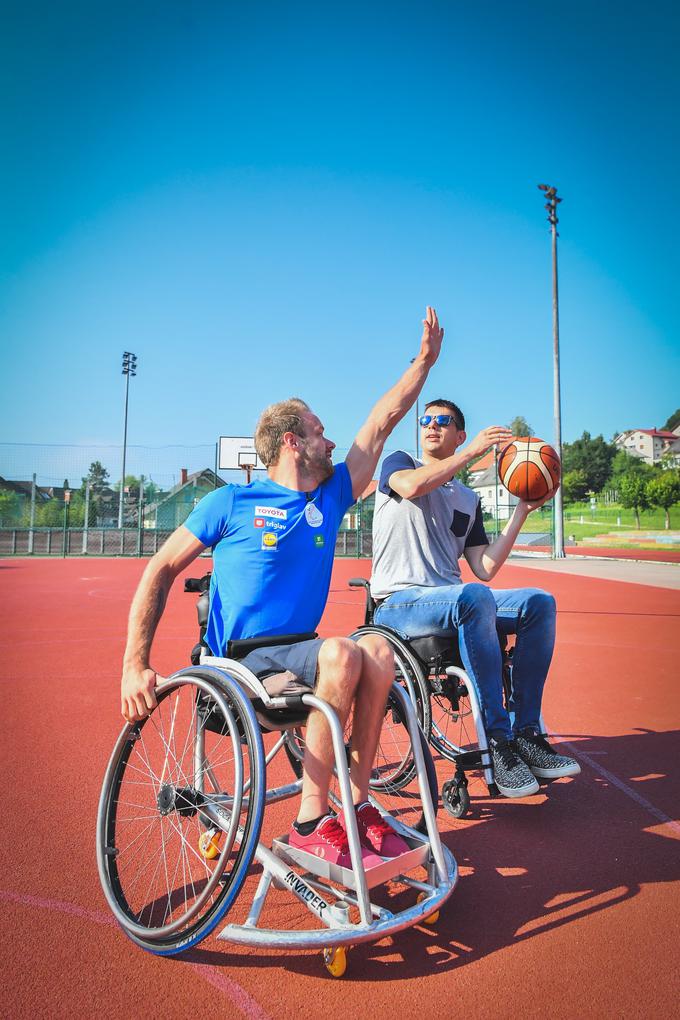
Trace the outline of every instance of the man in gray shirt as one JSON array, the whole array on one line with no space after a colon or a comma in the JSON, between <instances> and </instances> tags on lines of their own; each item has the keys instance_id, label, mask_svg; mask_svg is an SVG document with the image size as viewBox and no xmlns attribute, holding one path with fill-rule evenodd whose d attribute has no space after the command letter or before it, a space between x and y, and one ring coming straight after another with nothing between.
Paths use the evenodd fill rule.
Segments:
<instances>
[{"instance_id":1,"label":"man in gray shirt","mask_svg":"<svg viewBox=\"0 0 680 1020\"><path fill-rule=\"evenodd\" d=\"M553 596L538 589L494 590L481 583L462 583L459 560L463 554L478 580L490 582L504 563L527 515L552 497L553 491L538 502L519 501L501 534L491 543L485 532L478 494L453 478L459 470L493 446L511 440L510 430L496 425L482 431L463 451L457 452L466 439L464 416L456 404L441 398L428 403L420 420L422 462L401 451L389 455L382 466L373 522L374 557L370 592L379 604L373 620L408 637L457 633L461 658L480 695L497 788L504 796L519 797L538 792L537 779L577 775L581 769L575 760L556 753L540 732L542 692L554 649L556 609ZM516 635L513 663L514 728L503 701L501 652L497 633Z\"/></svg>"}]
</instances>

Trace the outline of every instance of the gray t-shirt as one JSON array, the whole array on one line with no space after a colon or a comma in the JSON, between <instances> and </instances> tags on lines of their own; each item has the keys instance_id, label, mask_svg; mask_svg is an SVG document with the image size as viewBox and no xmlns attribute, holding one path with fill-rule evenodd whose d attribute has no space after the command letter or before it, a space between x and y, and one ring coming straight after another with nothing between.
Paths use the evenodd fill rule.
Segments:
<instances>
[{"instance_id":1,"label":"gray t-shirt","mask_svg":"<svg viewBox=\"0 0 680 1020\"><path fill-rule=\"evenodd\" d=\"M373 524L373 561L371 592L374 598L384 598L395 591L414 586L438 586L462 583L458 561L466 547L489 544L484 530L479 495L453 478L426 495L408 500L389 488L389 479L394 472L419 467L423 464L402 450L387 456L383 463L376 497Z\"/></svg>"}]
</instances>

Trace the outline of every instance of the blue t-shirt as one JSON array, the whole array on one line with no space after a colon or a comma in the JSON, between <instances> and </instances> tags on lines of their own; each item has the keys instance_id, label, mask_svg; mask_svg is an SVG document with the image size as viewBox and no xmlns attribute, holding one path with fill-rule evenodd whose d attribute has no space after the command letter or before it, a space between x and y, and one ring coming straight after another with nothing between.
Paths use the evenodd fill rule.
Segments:
<instances>
[{"instance_id":1,"label":"blue t-shirt","mask_svg":"<svg viewBox=\"0 0 680 1020\"><path fill-rule=\"evenodd\" d=\"M344 514L353 502L351 479L346 464L337 465L333 475L309 494L288 489L267 478L244 485L227 485L204 497L186 520L185 525L203 545L213 546L213 568L210 593L210 612L205 640L215 655L225 655L227 640L315 631L324 610L329 588L337 533Z\"/></svg>"}]
</instances>

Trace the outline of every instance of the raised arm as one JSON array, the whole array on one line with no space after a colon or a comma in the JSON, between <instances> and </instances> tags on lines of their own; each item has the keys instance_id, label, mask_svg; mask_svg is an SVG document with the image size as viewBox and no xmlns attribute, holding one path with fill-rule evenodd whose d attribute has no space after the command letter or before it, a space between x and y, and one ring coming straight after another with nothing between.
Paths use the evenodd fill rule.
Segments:
<instances>
[{"instance_id":1,"label":"raised arm","mask_svg":"<svg viewBox=\"0 0 680 1020\"><path fill-rule=\"evenodd\" d=\"M143 574L132 603L129 616L127 645L124 656L121 686L121 711L126 721L131 722L144 718L156 705L155 688L158 675L150 665L150 655L153 637L164 610L168 594L175 579L206 547L184 526L180 526L150 560Z\"/></svg>"},{"instance_id":2,"label":"raised arm","mask_svg":"<svg viewBox=\"0 0 680 1020\"><path fill-rule=\"evenodd\" d=\"M430 369L439 356L444 333L439 324L435 310L428 306L426 317L423 321L423 331L419 353L396 384L377 402L359 431L347 456L346 463L352 480L353 496L358 498L371 480L386 440L397 424L401 421L420 393Z\"/></svg>"},{"instance_id":3,"label":"raised arm","mask_svg":"<svg viewBox=\"0 0 680 1020\"><path fill-rule=\"evenodd\" d=\"M451 456L414 468L395 471L388 480L389 487L405 499L413 499L427 494L451 479L469 463L482 455L494 445L507 443L512 435L509 429L503 426L492 426L483 430L464 448L456 451Z\"/></svg>"}]
</instances>

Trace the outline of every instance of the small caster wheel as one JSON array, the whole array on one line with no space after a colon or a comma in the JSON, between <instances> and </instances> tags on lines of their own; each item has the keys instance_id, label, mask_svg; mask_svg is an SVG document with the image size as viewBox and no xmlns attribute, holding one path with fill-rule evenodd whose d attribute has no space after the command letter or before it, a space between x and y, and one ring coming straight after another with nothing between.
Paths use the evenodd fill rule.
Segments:
<instances>
[{"instance_id":1,"label":"small caster wheel","mask_svg":"<svg viewBox=\"0 0 680 1020\"><path fill-rule=\"evenodd\" d=\"M221 832L216 829L208 829L200 835L198 844L200 853L205 860L214 860L219 854L219 843Z\"/></svg>"},{"instance_id":2,"label":"small caster wheel","mask_svg":"<svg viewBox=\"0 0 680 1020\"><path fill-rule=\"evenodd\" d=\"M433 925L437 923L439 919L440 915L440 911L436 910L431 914L424 918L422 923L429 925ZM422 892L418 895L417 902L419 903L427 898L427 893Z\"/></svg>"},{"instance_id":3,"label":"small caster wheel","mask_svg":"<svg viewBox=\"0 0 680 1020\"><path fill-rule=\"evenodd\" d=\"M347 955L345 947L340 946L333 948L326 948L323 952L323 958L325 967L332 976L337 978L342 977L345 973L347 965Z\"/></svg>"},{"instance_id":4,"label":"small caster wheel","mask_svg":"<svg viewBox=\"0 0 680 1020\"><path fill-rule=\"evenodd\" d=\"M470 798L465 778L461 779L454 777L454 779L446 781L442 788L442 801L447 812L455 818L461 818L468 814L470 803Z\"/></svg>"}]
</instances>

